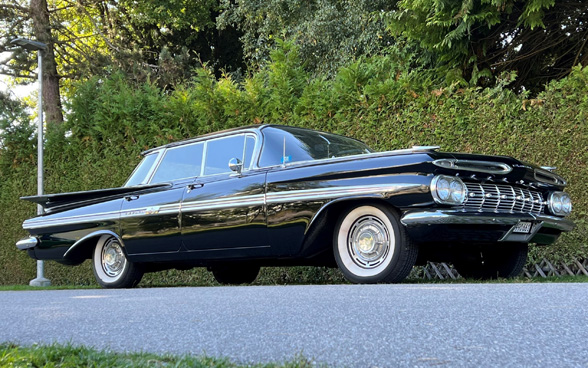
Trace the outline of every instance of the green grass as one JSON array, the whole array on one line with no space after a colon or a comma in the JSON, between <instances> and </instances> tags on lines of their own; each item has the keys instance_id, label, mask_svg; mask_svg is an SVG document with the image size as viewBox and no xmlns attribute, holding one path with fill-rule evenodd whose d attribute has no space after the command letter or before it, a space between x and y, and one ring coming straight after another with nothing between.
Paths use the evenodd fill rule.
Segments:
<instances>
[{"instance_id":1,"label":"green grass","mask_svg":"<svg viewBox=\"0 0 588 368\"><path fill-rule=\"evenodd\" d=\"M39 345L25 347L3 342L0 346L0 367L50 367L54 368L87 367L98 368L105 367L168 367L219 368L258 367L269 368L273 367L298 368L315 367L314 363L302 357L298 357L292 361L280 364L274 363L250 365L239 364L224 358L214 358L203 356L179 355L159 355L148 353L117 353L106 351L101 351L85 347L78 347L70 345L62 345L56 344L47 346Z\"/></svg>"},{"instance_id":2,"label":"green grass","mask_svg":"<svg viewBox=\"0 0 588 368\"><path fill-rule=\"evenodd\" d=\"M427 284L431 283L435 284L482 283L588 283L588 276L580 275L578 276L573 276L549 277L545 278L539 277L532 278L520 277L509 279L485 280L480 280L459 278L455 280L451 279L447 279L443 280L437 279L430 280L422 278L409 278L402 283L407 284ZM89 289L100 289L98 285L93 286L83 285L59 285L47 287L34 287L26 285L5 285L0 287L0 291L20 291L43 290L66 290ZM190 283L162 284L154 283L145 285L139 284L139 287L203 287L220 286L216 283L197 283ZM305 285L328 284L334 285L339 284L345 284L345 281L332 280L327 282L315 283L310 282L306 283L299 283L295 282L289 283L262 282L256 281L253 285Z\"/></svg>"},{"instance_id":3,"label":"green grass","mask_svg":"<svg viewBox=\"0 0 588 368\"><path fill-rule=\"evenodd\" d=\"M101 288L97 285L55 285L47 287L38 287L26 285L0 285L0 291L18 291L41 290L63 290L94 289L98 289Z\"/></svg>"}]
</instances>

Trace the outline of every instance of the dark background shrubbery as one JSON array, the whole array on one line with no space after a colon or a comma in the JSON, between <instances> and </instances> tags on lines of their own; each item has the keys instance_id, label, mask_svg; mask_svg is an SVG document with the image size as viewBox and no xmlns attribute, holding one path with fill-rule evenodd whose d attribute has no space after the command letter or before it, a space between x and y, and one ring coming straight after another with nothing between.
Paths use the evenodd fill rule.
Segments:
<instances>
[{"instance_id":1,"label":"dark background shrubbery","mask_svg":"<svg viewBox=\"0 0 588 368\"><path fill-rule=\"evenodd\" d=\"M557 262L588 255L588 239L586 181L588 175L588 68L576 67L568 77L546 85L543 91L531 98L526 92L514 92L506 87L516 79L512 74L503 74L492 88L466 87L439 81L430 71L415 69L408 64L404 56L392 52L383 56L364 58L340 68L331 80L312 76L304 69L293 44L283 43L272 54L271 61L258 72L237 82L227 76L218 79L207 69L198 69L195 78L170 91L148 82L134 83L123 72L116 72L107 77L95 77L76 86L75 95L68 101L66 123L50 128L47 135L45 192L52 193L120 186L139 161L141 151L164 143L236 126L271 123L293 125L338 133L361 139L377 150L388 150L420 145L440 145L444 151L459 151L512 156L535 164L557 166L557 171L570 182L568 189L574 203L573 219L578 226L574 231L565 235L553 246L532 248L530 261L546 257ZM33 131L28 124L12 124L10 134L3 134L0 160L0 284L25 284L35 276L35 262L14 247L15 242L26 234L21 225L23 220L33 216L36 210L33 204L19 200L20 196L36 194L36 158ZM341 279L337 272L299 268L266 270L262 275L264 282L323 282ZM55 284L93 284L89 262L77 267L67 267L51 262L46 267L47 276ZM210 275L201 271L170 271L147 276L146 284L206 284L212 282Z\"/></svg>"}]
</instances>

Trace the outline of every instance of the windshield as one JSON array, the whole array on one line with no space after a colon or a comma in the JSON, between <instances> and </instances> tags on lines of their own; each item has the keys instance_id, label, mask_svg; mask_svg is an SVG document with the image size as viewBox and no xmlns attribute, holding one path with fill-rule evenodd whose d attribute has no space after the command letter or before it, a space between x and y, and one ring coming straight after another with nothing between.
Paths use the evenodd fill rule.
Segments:
<instances>
[{"instance_id":1,"label":"windshield","mask_svg":"<svg viewBox=\"0 0 588 368\"><path fill-rule=\"evenodd\" d=\"M316 160L339 157L368 153L373 152L370 148L362 142L354 139L334 134L292 127L268 127L262 130L264 137L264 142L259 164L260 167L265 167L279 165L285 163Z\"/></svg>"}]
</instances>

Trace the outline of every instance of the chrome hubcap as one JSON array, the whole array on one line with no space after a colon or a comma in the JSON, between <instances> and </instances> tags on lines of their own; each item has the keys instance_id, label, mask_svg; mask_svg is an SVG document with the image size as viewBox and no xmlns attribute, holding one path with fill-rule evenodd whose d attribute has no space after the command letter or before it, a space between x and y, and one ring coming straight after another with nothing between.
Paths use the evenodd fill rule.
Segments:
<instances>
[{"instance_id":1,"label":"chrome hubcap","mask_svg":"<svg viewBox=\"0 0 588 368\"><path fill-rule=\"evenodd\" d=\"M390 238L386 226L379 218L372 216L362 216L352 226L350 230L347 244L349 253L354 262L360 267L371 269L377 267L384 261L390 250Z\"/></svg>"},{"instance_id":2,"label":"chrome hubcap","mask_svg":"<svg viewBox=\"0 0 588 368\"><path fill-rule=\"evenodd\" d=\"M102 250L102 254L101 258L102 268L106 275L110 277L116 277L120 275L123 270L126 263L126 259L124 255L121 247L119 243L116 239L109 239L104 246Z\"/></svg>"}]
</instances>

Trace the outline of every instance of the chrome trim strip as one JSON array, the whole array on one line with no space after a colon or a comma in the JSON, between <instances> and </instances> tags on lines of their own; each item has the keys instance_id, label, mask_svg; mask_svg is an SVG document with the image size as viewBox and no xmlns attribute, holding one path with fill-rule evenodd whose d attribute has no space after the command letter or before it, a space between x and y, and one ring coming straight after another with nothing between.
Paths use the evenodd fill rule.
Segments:
<instances>
[{"instance_id":1,"label":"chrome trim strip","mask_svg":"<svg viewBox=\"0 0 588 368\"><path fill-rule=\"evenodd\" d=\"M84 223L99 221L103 221L118 220L120 216L120 211L112 211L94 214L72 216L55 218L48 219L44 217L37 217L24 221L23 225L23 229L27 230L50 226L57 226L73 224Z\"/></svg>"},{"instance_id":2,"label":"chrome trim strip","mask_svg":"<svg viewBox=\"0 0 588 368\"><path fill-rule=\"evenodd\" d=\"M295 201L314 200L324 200L346 196L373 194L380 194L387 196L400 191L420 188L421 192L428 192L430 187L419 184L380 184L372 185L321 188L302 190L294 190L251 195L238 197L228 197L217 199L178 203L161 206L153 206L92 214L47 219L43 217L39 217L27 220L23 224L24 229L35 229L52 226L59 226L102 221L116 221L123 218L160 214L172 215L181 213L236 207L259 206L269 203L283 203Z\"/></svg>"},{"instance_id":3,"label":"chrome trim strip","mask_svg":"<svg viewBox=\"0 0 588 368\"><path fill-rule=\"evenodd\" d=\"M38 238L34 237L30 237L19 240L16 244L16 247L20 250L25 250L33 248L39 244L40 243Z\"/></svg>"},{"instance_id":4,"label":"chrome trim strip","mask_svg":"<svg viewBox=\"0 0 588 368\"><path fill-rule=\"evenodd\" d=\"M470 160L448 159L439 159L432 162L436 166L449 169L471 171L495 174L500 174L504 175L509 173L512 171L512 167L504 163L491 161ZM494 166L498 169L484 168L488 166Z\"/></svg>"},{"instance_id":5,"label":"chrome trim strip","mask_svg":"<svg viewBox=\"0 0 588 368\"><path fill-rule=\"evenodd\" d=\"M449 224L478 225L488 224L492 225L514 225L523 220L544 222L542 226L563 231L571 231L575 226L572 221L558 217L546 215L535 215L527 213L513 214L500 214L470 213L459 210L436 210L432 211L415 211L404 214L401 219L401 223L406 226Z\"/></svg>"},{"instance_id":6,"label":"chrome trim strip","mask_svg":"<svg viewBox=\"0 0 588 368\"><path fill-rule=\"evenodd\" d=\"M236 207L259 206L265 204L265 194L258 194L256 195L252 195L237 197L229 197L211 200L184 202L182 204L182 213L194 212L196 211L218 209Z\"/></svg>"},{"instance_id":7,"label":"chrome trim strip","mask_svg":"<svg viewBox=\"0 0 588 368\"><path fill-rule=\"evenodd\" d=\"M277 192L273 192L267 193L267 204L276 203L298 201L307 200L336 198L341 196L352 195L375 194L373 193L392 194L404 190L408 190L423 187L423 191L429 191L429 187L418 184L379 184L375 185L350 186L344 187L332 187L303 190L296 190Z\"/></svg>"}]
</instances>

